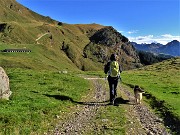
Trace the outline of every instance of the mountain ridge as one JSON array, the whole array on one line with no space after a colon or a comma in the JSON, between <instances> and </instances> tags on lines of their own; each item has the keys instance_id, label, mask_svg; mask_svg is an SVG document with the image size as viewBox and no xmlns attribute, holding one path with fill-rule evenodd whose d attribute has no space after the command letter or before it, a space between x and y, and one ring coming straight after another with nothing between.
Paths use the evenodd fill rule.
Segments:
<instances>
[{"instance_id":1,"label":"mountain ridge","mask_svg":"<svg viewBox=\"0 0 180 135\"><path fill-rule=\"evenodd\" d=\"M180 42L178 40L174 40L170 42L169 42L165 45L158 43L144 44L140 44L133 42L131 42L132 44L137 50L146 51L159 54L161 53L174 56L180 56Z\"/></svg>"},{"instance_id":2,"label":"mountain ridge","mask_svg":"<svg viewBox=\"0 0 180 135\"><path fill-rule=\"evenodd\" d=\"M1 5L0 6L1 7L0 10L0 18L1 22L4 22L11 21L29 23L42 21L44 22L48 22L55 23L56 21L47 16L46 17L37 13L33 11L28 8L25 7L19 3L15 0L0 0Z\"/></svg>"}]
</instances>

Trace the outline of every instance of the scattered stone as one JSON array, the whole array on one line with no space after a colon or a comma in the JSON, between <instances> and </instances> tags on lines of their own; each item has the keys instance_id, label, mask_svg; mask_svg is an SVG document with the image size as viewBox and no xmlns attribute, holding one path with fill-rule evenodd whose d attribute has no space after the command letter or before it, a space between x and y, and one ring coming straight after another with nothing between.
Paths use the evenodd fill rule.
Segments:
<instances>
[{"instance_id":1,"label":"scattered stone","mask_svg":"<svg viewBox=\"0 0 180 135\"><path fill-rule=\"evenodd\" d=\"M88 98L84 100L88 101L88 102L86 102L82 105L76 105L76 111L72 113L68 116L64 122L60 121L58 125L56 125L56 127L53 132L54 133L50 132L47 134L53 134L57 135L64 134L79 134L77 135L85 134L88 129L94 129L93 133L96 134L100 130L108 129L109 128L105 125L105 122L109 122L107 118L102 119L101 121L104 122L102 127L100 127L94 123L92 121L95 116L100 109L100 105L104 105L101 103L95 103L98 102L105 101L107 94L109 94L105 88L96 80L98 79L93 79L94 85L96 89L95 93L91 96L87 95ZM144 105L145 104L137 105L136 105L131 102L134 102L134 98L133 94L128 91L128 90L121 87L121 91L129 98L130 103L132 103L131 105L127 105L130 107L131 111L131 117L129 117L128 124L132 127L128 128L131 129L125 134L130 134L132 133L144 135L171 135L166 130L165 126L163 124L163 119L159 118ZM141 127L137 129L135 125L137 121L140 126ZM97 102L89 102L89 100L90 99ZM129 109L125 111L129 111Z\"/></svg>"},{"instance_id":2,"label":"scattered stone","mask_svg":"<svg viewBox=\"0 0 180 135\"><path fill-rule=\"evenodd\" d=\"M166 128L163 124L163 120L162 119L158 117L148 109L149 108L142 104L140 105L133 105L133 110L134 108L137 119L139 119L140 123L144 128L147 132L148 135L160 135L165 134L170 135L170 133L166 132ZM130 101L135 101L133 100L134 98L133 94L132 94L127 90L123 88L120 89L126 94L124 95L127 95L129 97Z\"/></svg>"}]
</instances>

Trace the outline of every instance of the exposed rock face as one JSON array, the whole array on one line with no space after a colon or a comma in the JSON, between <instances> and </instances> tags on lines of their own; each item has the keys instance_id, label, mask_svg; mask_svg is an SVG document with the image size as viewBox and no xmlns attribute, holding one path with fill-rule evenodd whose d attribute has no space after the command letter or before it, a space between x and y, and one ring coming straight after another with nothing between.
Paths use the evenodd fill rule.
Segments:
<instances>
[{"instance_id":1,"label":"exposed rock face","mask_svg":"<svg viewBox=\"0 0 180 135\"><path fill-rule=\"evenodd\" d=\"M9 83L9 79L4 70L1 66L0 68L0 99L7 99L8 100L10 95L11 95L12 92L10 90Z\"/></svg>"},{"instance_id":2,"label":"exposed rock face","mask_svg":"<svg viewBox=\"0 0 180 135\"><path fill-rule=\"evenodd\" d=\"M108 26L108 27L103 28L97 31L94 35L90 37L90 41L93 42L95 42L97 44L102 44L106 46L113 46L118 44L119 43L124 42L128 42L128 39L120 33L113 28L112 26Z\"/></svg>"},{"instance_id":3,"label":"exposed rock face","mask_svg":"<svg viewBox=\"0 0 180 135\"><path fill-rule=\"evenodd\" d=\"M135 49L131 44L128 39L112 27L110 26L98 30L94 35L93 34L90 38L90 42L84 49L84 57L92 60L97 62L106 63L109 59L109 58L112 53L116 53L117 54L119 58L118 59L119 62L122 66L124 70L126 70L141 67L141 65L139 57Z\"/></svg>"}]
</instances>

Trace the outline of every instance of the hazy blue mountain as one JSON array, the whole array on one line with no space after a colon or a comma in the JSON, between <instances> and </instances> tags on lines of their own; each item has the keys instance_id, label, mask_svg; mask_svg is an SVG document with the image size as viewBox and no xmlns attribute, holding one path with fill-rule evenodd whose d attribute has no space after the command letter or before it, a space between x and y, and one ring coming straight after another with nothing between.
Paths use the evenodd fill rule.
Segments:
<instances>
[{"instance_id":1,"label":"hazy blue mountain","mask_svg":"<svg viewBox=\"0 0 180 135\"><path fill-rule=\"evenodd\" d=\"M180 42L176 40L174 40L170 42L163 46L159 48L160 52L167 54L169 54L173 56L180 56Z\"/></svg>"},{"instance_id":2,"label":"hazy blue mountain","mask_svg":"<svg viewBox=\"0 0 180 135\"><path fill-rule=\"evenodd\" d=\"M180 56L180 42L176 40L174 40L170 42L165 45L159 43L143 44L138 44L134 42L131 42L132 45L138 50L150 52L159 54L161 53L174 56Z\"/></svg>"}]
</instances>

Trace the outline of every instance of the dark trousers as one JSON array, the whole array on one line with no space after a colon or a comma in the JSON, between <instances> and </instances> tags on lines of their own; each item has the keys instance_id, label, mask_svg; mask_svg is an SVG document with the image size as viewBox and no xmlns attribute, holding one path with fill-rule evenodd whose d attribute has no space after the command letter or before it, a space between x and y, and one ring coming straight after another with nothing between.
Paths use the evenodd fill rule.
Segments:
<instances>
[{"instance_id":1,"label":"dark trousers","mask_svg":"<svg viewBox=\"0 0 180 135\"><path fill-rule=\"evenodd\" d=\"M112 102L115 98L117 95L117 90L118 80L119 78L118 77L114 77L108 76L108 80L110 92L110 102Z\"/></svg>"}]
</instances>

